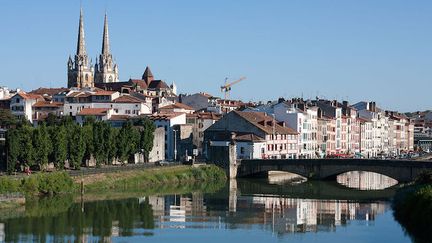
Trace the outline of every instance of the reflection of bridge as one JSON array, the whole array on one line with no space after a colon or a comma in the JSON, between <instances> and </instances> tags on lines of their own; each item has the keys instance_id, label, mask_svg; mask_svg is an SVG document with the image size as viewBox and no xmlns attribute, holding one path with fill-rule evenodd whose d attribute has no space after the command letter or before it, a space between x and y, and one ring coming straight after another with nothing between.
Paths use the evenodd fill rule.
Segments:
<instances>
[{"instance_id":1,"label":"reflection of bridge","mask_svg":"<svg viewBox=\"0 0 432 243\"><path fill-rule=\"evenodd\" d=\"M307 178L319 180L333 178L340 174L351 171L364 171L373 172L391 177L401 183L413 181L418 175L425 171L432 171L432 162L393 160L377 160L355 159L301 159L293 160L242 160L237 166L236 177L250 177L265 174L269 171L284 171L294 173ZM233 173L232 169L229 173Z\"/></svg>"},{"instance_id":2,"label":"reflection of bridge","mask_svg":"<svg viewBox=\"0 0 432 243\"><path fill-rule=\"evenodd\" d=\"M285 186L265 183L255 180L246 180L242 179L237 181L237 188L241 195L270 195L294 198L312 199L335 200L351 200L360 201L381 200L386 201L392 198L399 187L396 186L381 190L358 190L349 188L332 181L320 182L314 181L310 181L294 185Z\"/></svg>"}]
</instances>

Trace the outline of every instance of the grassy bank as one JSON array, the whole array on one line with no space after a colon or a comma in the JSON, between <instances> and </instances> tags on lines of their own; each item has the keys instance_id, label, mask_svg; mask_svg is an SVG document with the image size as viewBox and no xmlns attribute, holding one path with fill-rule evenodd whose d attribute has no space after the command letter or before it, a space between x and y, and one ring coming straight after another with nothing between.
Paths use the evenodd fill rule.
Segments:
<instances>
[{"instance_id":1,"label":"grassy bank","mask_svg":"<svg viewBox=\"0 0 432 243\"><path fill-rule=\"evenodd\" d=\"M223 170L213 165L208 165L195 168L190 166L162 167L142 170L138 170L101 174L75 178L77 183L83 182L86 192L96 191L117 190L119 189L124 190L130 188L139 188L142 190L146 191L150 194L177 188L175 191L182 191L183 187L188 188L192 184L197 184L193 187L198 189L201 184L206 191L211 190L210 186L213 184L218 188L219 188L218 184L225 182L226 176Z\"/></svg>"},{"instance_id":2,"label":"grassy bank","mask_svg":"<svg viewBox=\"0 0 432 243\"><path fill-rule=\"evenodd\" d=\"M19 192L28 195L51 195L65 193L71 193L76 190L76 186L71 177L65 172L54 172L52 173L42 173L34 174L30 176L24 178L18 179L10 177L0 177L0 194L3 194Z\"/></svg>"},{"instance_id":3,"label":"grassy bank","mask_svg":"<svg viewBox=\"0 0 432 243\"><path fill-rule=\"evenodd\" d=\"M393 206L395 219L400 223L412 238L414 242L422 243L425 242L429 242L432 238L432 173L423 175L414 185L402 189L398 191L393 201Z\"/></svg>"},{"instance_id":4,"label":"grassy bank","mask_svg":"<svg viewBox=\"0 0 432 243\"><path fill-rule=\"evenodd\" d=\"M216 166L210 165L196 167L184 166L149 168L142 170L138 170L124 171L112 173L104 173L75 177L73 178L65 172L41 173L35 174L24 178L18 179L11 177L0 177L0 194L14 193L19 192L28 195L49 195L79 192L81 183L83 183L86 192L92 192L112 190L124 190L128 188L132 188L147 191L149 194L164 191L170 191L175 190L172 192L185 191L185 187L190 189L191 185L198 190L212 191L212 186L219 188L221 183L225 183L226 177L224 171Z\"/></svg>"}]
</instances>

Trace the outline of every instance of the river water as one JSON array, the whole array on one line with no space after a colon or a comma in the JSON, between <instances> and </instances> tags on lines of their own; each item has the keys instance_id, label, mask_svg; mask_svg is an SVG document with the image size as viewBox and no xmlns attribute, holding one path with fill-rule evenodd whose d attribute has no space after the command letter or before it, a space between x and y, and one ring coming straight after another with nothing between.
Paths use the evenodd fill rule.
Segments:
<instances>
[{"instance_id":1,"label":"river water","mask_svg":"<svg viewBox=\"0 0 432 243\"><path fill-rule=\"evenodd\" d=\"M338 182L288 182L281 179L269 181L265 179L243 180L232 180L227 182L225 186L212 192L196 191L184 194L162 193L152 194L136 192L130 194L122 193L115 197L96 195L83 199L66 196L28 201L25 207L12 210L0 210L0 241L13 242L202 242L325 242L333 243L342 242L412 242L393 217L390 201L396 189L391 180L361 172L340 176ZM384 189L380 188L384 182L389 182L390 188ZM358 190L350 188L357 186Z\"/></svg>"}]
</instances>

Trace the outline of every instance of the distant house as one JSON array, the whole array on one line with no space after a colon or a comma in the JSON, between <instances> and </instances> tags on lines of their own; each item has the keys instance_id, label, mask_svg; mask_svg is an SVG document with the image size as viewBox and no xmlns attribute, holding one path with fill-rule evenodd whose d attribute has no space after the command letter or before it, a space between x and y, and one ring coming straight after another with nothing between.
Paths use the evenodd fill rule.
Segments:
<instances>
[{"instance_id":1,"label":"distant house","mask_svg":"<svg viewBox=\"0 0 432 243\"><path fill-rule=\"evenodd\" d=\"M110 108L83 108L76 116L76 122L82 125L87 120L85 119L89 117L93 117L98 121L106 121L110 119L113 113L113 110Z\"/></svg>"},{"instance_id":2,"label":"distant house","mask_svg":"<svg viewBox=\"0 0 432 243\"><path fill-rule=\"evenodd\" d=\"M11 112L19 118L23 117L30 121L31 122L33 122L32 116L33 114L33 105L37 103L38 102L44 101L44 98L40 95L34 94L30 94L23 92L19 92L10 98L10 108Z\"/></svg>"},{"instance_id":3,"label":"distant house","mask_svg":"<svg viewBox=\"0 0 432 243\"><path fill-rule=\"evenodd\" d=\"M165 106L159 108L159 112L162 113L166 113L179 112L188 114L192 114L195 110L191 107L187 105L177 102L176 103Z\"/></svg>"},{"instance_id":4,"label":"distant house","mask_svg":"<svg viewBox=\"0 0 432 243\"><path fill-rule=\"evenodd\" d=\"M179 158L176 158L176 149L177 144L175 142L177 138L179 131L175 129L175 126L178 125L186 124L186 113L163 113L161 114L155 114L148 117L154 122L154 123L157 128L161 127L164 128L165 134L165 159L170 160L174 160Z\"/></svg>"},{"instance_id":5,"label":"distant house","mask_svg":"<svg viewBox=\"0 0 432 243\"><path fill-rule=\"evenodd\" d=\"M261 112L250 112L232 111L223 117L214 124L209 127L205 132L204 138L205 150L211 150L213 146L227 146L231 136L234 135L233 140L238 141L237 148L238 158L298 158L299 153L298 146L298 133L294 130L285 126L284 122L279 122L266 114Z\"/></svg>"}]
</instances>

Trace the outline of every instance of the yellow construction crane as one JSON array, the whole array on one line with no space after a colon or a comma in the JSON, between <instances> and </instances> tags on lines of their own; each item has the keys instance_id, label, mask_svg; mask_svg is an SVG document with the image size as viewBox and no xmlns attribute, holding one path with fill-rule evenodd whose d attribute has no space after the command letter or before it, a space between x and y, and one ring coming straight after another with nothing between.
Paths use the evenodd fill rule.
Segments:
<instances>
[{"instance_id":1,"label":"yellow construction crane","mask_svg":"<svg viewBox=\"0 0 432 243\"><path fill-rule=\"evenodd\" d=\"M231 88L233 85L238 83L247 78L245 77L241 77L241 78L232 82L228 83L228 78L225 78L225 85L221 86L221 92L224 92L224 97L225 101L229 96L229 92L231 91Z\"/></svg>"}]
</instances>

